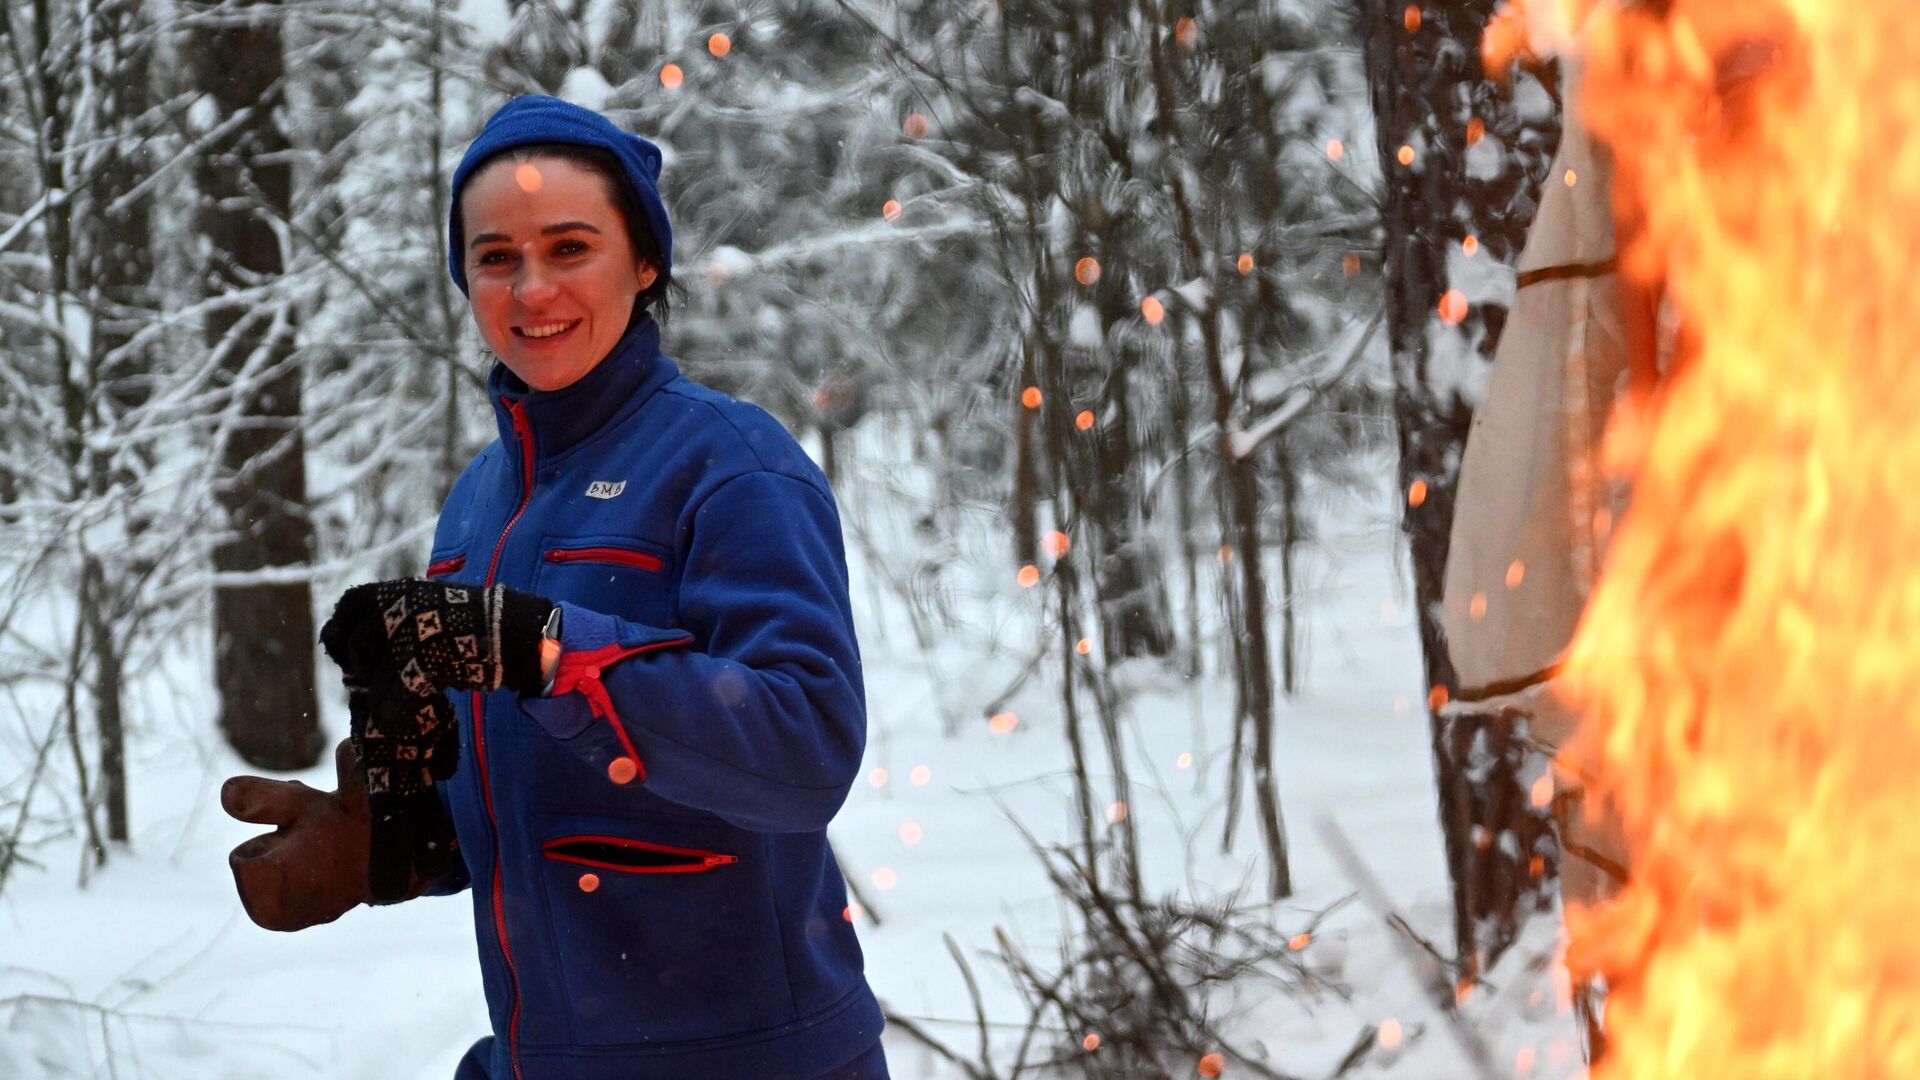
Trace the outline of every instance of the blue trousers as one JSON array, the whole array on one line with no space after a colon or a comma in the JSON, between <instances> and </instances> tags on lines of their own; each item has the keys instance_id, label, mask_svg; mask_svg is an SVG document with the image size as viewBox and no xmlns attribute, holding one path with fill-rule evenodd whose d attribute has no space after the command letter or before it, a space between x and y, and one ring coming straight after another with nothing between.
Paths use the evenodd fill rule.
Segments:
<instances>
[{"instance_id":1,"label":"blue trousers","mask_svg":"<svg viewBox=\"0 0 1920 1080\"><path fill-rule=\"evenodd\" d=\"M876 1041L869 1049L854 1060L820 1075L816 1080L890 1080L882 1044ZM454 1080L492 1080L488 1070L494 1041L492 1035L480 1039L472 1046L458 1065ZM728 1080L728 1078L710 1078L710 1080Z\"/></svg>"}]
</instances>

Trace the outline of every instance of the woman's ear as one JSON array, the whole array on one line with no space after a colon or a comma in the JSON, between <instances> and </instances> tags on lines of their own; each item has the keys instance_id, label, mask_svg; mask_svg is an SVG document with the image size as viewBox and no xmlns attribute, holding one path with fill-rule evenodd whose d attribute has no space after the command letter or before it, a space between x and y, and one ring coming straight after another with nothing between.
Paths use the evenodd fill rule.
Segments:
<instances>
[{"instance_id":1,"label":"woman's ear","mask_svg":"<svg viewBox=\"0 0 1920 1080\"><path fill-rule=\"evenodd\" d=\"M646 261L637 261L636 266L638 285L638 292L645 292L654 282L658 278L658 273L655 267Z\"/></svg>"}]
</instances>

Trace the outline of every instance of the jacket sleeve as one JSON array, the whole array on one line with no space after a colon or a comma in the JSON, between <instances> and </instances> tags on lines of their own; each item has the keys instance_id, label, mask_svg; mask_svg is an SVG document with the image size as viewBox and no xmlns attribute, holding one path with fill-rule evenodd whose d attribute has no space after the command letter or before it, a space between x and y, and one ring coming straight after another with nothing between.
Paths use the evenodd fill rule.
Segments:
<instances>
[{"instance_id":1,"label":"jacket sleeve","mask_svg":"<svg viewBox=\"0 0 1920 1080\"><path fill-rule=\"evenodd\" d=\"M550 696L521 698L522 711L598 769L611 784L642 783L656 796L713 813L740 827L765 832L821 831L844 801L858 772L865 741L865 705L838 517L830 497L805 480L765 471L735 476L709 494L693 515L680 591L681 629L652 627L563 603L562 656Z\"/></svg>"}]
</instances>

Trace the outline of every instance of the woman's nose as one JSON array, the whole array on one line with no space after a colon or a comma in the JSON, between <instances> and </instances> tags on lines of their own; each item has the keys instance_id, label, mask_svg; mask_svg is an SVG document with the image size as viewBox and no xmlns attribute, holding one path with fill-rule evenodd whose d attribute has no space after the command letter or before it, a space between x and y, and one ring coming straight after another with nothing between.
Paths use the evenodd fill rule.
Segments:
<instances>
[{"instance_id":1,"label":"woman's nose","mask_svg":"<svg viewBox=\"0 0 1920 1080\"><path fill-rule=\"evenodd\" d=\"M529 261L514 284L515 297L523 304L537 307L551 300L557 292L552 275L543 267Z\"/></svg>"}]
</instances>

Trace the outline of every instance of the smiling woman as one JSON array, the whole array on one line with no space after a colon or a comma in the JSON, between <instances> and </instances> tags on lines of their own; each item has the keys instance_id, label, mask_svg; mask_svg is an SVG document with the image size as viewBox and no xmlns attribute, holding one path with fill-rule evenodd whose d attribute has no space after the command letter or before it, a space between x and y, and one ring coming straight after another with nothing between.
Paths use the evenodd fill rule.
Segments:
<instances>
[{"instance_id":1,"label":"smiling woman","mask_svg":"<svg viewBox=\"0 0 1920 1080\"><path fill-rule=\"evenodd\" d=\"M463 1060L456 1080L622 1080L694 1076L764 1080L885 1080L880 1010L866 982L843 882L824 831L851 788L865 745L865 708L839 517L824 475L769 414L684 378L658 345L673 251L656 146L575 105L541 97L513 99L489 120L453 177L449 269L497 361L487 382L500 436L467 467L444 504L425 576L348 589L320 636L347 683L352 735L339 754L340 791L328 794L248 776L228 781L221 801L236 818L280 827L235 849L230 861L248 913L264 927L291 931L335 919L355 906L470 889L492 1031Z\"/></svg>"}]
</instances>

